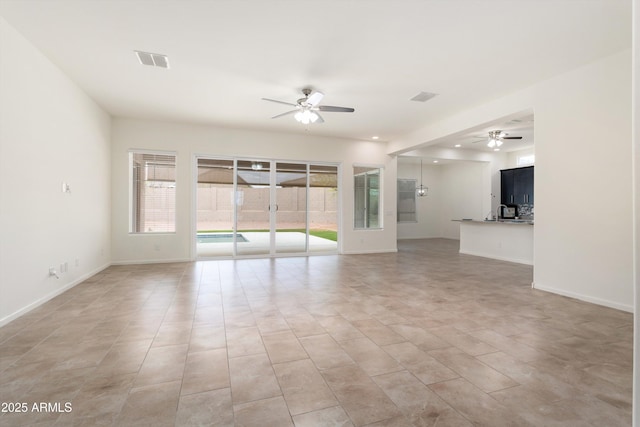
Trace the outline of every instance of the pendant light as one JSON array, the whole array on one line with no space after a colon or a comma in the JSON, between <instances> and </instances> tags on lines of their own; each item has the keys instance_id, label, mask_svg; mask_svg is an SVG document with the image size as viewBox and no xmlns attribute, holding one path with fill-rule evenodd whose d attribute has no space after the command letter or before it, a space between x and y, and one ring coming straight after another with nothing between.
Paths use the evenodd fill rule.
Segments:
<instances>
[{"instance_id":1,"label":"pendant light","mask_svg":"<svg viewBox=\"0 0 640 427\"><path fill-rule=\"evenodd\" d=\"M422 165L423 161L421 157L420 164L420 185L417 189L417 195L421 197L426 196L426 191L427 193L428 188L423 186Z\"/></svg>"}]
</instances>

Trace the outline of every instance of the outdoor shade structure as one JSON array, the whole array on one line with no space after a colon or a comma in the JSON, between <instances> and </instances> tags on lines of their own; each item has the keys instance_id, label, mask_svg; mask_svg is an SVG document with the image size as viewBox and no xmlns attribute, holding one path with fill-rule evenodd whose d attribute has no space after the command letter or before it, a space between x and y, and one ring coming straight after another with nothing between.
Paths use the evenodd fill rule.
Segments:
<instances>
[{"instance_id":1,"label":"outdoor shade structure","mask_svg":"<svg viewBox=\"0 0 640 427\"><path fill-rule=\"evenodd\" d=\"M321 165L304 162L297 163L268 160L198 158L197 229L198 235L197 252L199 257L221 256L228 257L232 256L299 253L337 252L337 165Z\"/></svg>"}]
</instances>

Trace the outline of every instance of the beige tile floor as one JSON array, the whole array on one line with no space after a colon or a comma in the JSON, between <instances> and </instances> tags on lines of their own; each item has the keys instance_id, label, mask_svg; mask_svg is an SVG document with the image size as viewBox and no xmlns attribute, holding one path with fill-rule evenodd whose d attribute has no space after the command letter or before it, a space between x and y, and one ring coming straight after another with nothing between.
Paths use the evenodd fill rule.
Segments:
<instances>
[{"instance_id":1,"label":"beige tile floor","mask_svg":"<svg viewBox=\"0 0 640 427\"><path fill-rule=\"evenodd\" d=\"M114 266L0 329L0 401L29 404L27 413L1 413L0 425L102 426L226 425L249 426L472 426L625 426L631 423L632 318L630 314L531 289L532 267L457 254L457 241L435 240L400 241L398 254L389 254L213 261L158 265ZM32 403L71 403L71 412L32 412Z\"/></svg>"}]
</instances>

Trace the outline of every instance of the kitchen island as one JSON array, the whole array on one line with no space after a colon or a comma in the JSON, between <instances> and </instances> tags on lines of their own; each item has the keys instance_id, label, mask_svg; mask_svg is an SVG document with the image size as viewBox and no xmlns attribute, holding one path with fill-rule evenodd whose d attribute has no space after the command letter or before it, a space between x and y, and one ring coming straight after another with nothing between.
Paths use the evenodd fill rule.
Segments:
<instances>
[{"instance_id":1,"label":"kitchen island","mask_svg":"<svg viewBox=\"0 0 640 427\"><path fill-rule=\"evenodd\" d=\"M515 220L494 221L480 220L468 220L453 220L460 222L460 253L531 265L533 265L533 221Z\"/></svg>"}]
</instances>

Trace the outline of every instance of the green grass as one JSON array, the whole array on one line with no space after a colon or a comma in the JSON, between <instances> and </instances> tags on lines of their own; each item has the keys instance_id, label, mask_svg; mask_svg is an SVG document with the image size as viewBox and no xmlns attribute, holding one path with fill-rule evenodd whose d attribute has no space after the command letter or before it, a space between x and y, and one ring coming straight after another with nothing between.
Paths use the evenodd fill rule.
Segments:
<instances>
[{"instance_id":1,"label":"green grass","mask_svg":"<svg viewBox=\"0 0 640 427\"><path fill-rule=\"evenodd\" d=\"M310 229L308 234L318 237L337 242L337 231L330 230L314 229ZM197 233L215 233L213 232L231 233L234 231L232 230L198 230ZM305 229L277 229L276 232L296 232L305 233ZM237 231L240 233L243 232L267 232L270 230L264 229L242 229Z\"/></svg>"}]
</instances>

